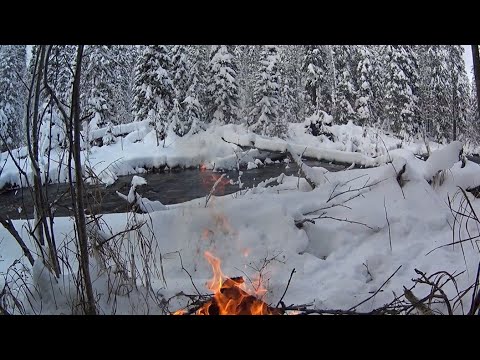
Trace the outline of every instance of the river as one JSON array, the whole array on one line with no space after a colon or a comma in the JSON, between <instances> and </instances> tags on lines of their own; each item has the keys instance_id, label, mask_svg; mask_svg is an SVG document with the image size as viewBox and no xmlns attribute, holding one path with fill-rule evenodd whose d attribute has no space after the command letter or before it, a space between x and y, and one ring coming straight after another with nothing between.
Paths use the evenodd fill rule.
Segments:
<instances>
[{"instance_id":1,"label":"river","mask_svg":"<svg viewBox=\"0 0 480 360\"><path fill-rule=\"evenodd\" d=\"M214 182L222 173L206 170L190 169L162 172L138 174L147 180L147 184L138 188L138 193L152 201L157 200L166 205L180 203L205 196L209 193ZM127 195L130 188L130 183L134 174L125 176L120 176L114 184L109 187L86 185L86 207L97 213L115 213L127 211L127 203L118 197L116 190ZM7 191L0 196L0 213L13 219L24 219L33 215L33 203L29 188ZM287 164L283 163L269 165L243 171L241 178L243 189L255 186L260 182L284 173L290 175L298 173L298 166L294 163ZM56 216L68 216L72 214L71 207L72 202L70 196L68 183L47 185L47 190L50 203L56 202L53 207ZM306 161L305 163L311 166L321 166L330 171L344 170L346 166L317 161ZM239 186L223 181L218 189L223 194L230 194L239 190ZM238 171L227 171L224 178L238 181Z\"/></svg>"}]
</instances>

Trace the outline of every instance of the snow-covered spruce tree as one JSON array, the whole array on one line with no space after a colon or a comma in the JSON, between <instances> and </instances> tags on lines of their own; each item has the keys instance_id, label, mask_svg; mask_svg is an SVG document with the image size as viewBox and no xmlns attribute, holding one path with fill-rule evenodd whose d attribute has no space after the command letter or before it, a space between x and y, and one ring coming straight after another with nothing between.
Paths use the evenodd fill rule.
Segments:
<instances>
[{"instance_id":1,"label":"snow-covered spruce tree","mask_svg":"<svg viewBox=\"0 0 480 360\"><path fill-rule=\"evenodd\" d=\"M328 113L332 111L332 96L333 76L330 52L330 46L309 45L304 46L304 57L302 67L302 71L304 75L305 101L305 115L309 116L321 109Z\"/></svg>"},{"instance_id":2,"label":"snow-covered spruce tree","mask_svg":"<svg viewBox=\"0 0 480 360\"><path fill-rule=\"evenodd\" d=\"M184 45L175 45L172 49L172 71L171 71L176 100L171 116L171 122L174 132L179 136L185 135L191 129L191 123L185 123L186 119L184 112L184 108L183 104L189 85L190 69L189 71L190 65L187 56L187 47Z\"/></svg>"},{"instance_id":3,"label":"snow-covered spruce tree","mask_svg":"<svg viewBox=\"0 0 480 360\"><path fill-rule=\"evenodd\" d=\"M280 116L279 111L279 83L280 77L278 65L279 59L278 50L277 46L267 45L263 47L260 56L260 64L257 76L257 80L254 93L255 105L251 114L252 118L252 124L249 128L254 132L261 135L274 136L285 138L287 131L287 125L284 117Z\"/></svg>"},{"instance_id":4,"label":"snow-covered spruce tree","mask_svg":"<svg viewBox=\"0 0 480 360\"><path fill-rule=\"evenodd\" d=\"M464 60L464 48L460 45L446 45L445 50L447 54L447 68L450 82L449 93L449 97L450 117L452 125L452 132L449 134L448 139L455 140L459 139L459 134L464 134L466 129L466 122L469 92L468 85L468 80Z\"/></svg>"},{"instance_id":5,"label":"snow-covered spruce tree","mask_svg":"<svg viewBox=\"0 0 480 360\"><path fill-rule=\"evenodd\" d=\"M171 127L175 133L179 136L182 136L186 134L189 130L189 128L186 128L186 124L183 117L184 113L178 100L175 98L173 101L173 107L171 111L168 116L168 122Z\"/></svg>"},{"instance_id":6,"label":"snow-covered spruce tree","mask_svg":"<svg viewBox=\"0 0 480 360\"><path fill-rule=\"evenodd\" d=\"M132 112L134 77L135 64L138 56L137 46L127 45L112 45L112 58L114 63L113 102L112 100L115 123L120 124L128 123L133 121Z\"/></svg>"},{"instance_id":7,"label":"snow-covered spruce tree","mask_svg":"<svg viewBox=\"0 0 480 360\"><path fill-rule=\"evenodd\" d=\"M187 47L184 45L175 45L172 49L172 72L171 70L173 84L174 86L176 97L180 102L185 98L186 92L188 88L189 72L189 66L187 58Z\"/></svg>"},{"instance_id":8,"label":"snow-covered spruce tree","mask_svg":"<svg viewBox=\"0 0 480 360\"><path fill-rule=\"evenodd\" d=\"M250 114L255 104L254 103L255 76L257 73L259 64L260 48L262 47L255 45L239 45L234 47L234 53L237 60L238 67L237 78L239 93L239 119L241 123L249 125L250 118Z\"/></svg>"},{"instance_id":9,"label":"snow-covered spruce tree","mask_svg":"<svg viewBox=\"0 0 480 360\"><path fill-rule=\"evenodd\" d=\"M61 103L66 105L70 103L71 99L71 90L73 82L73 64L75 61L76 46L68 45L53 45L50 51L50 55L48 59L48 68L47 79L49 84L55 92L56 95L61 102Z\"/></svg>"},{"instance_id":10,"label":"snow-covered spruce tree","mask_svg":"<svg viewBox=\"0 0 480 360\"><path fill-rule=\"evenodd\" d=\"M113 125L110 121L106 126L106 132L102 139L103 143L103 145L109 145L115 143L116 139L116 138L113 133Z\"/></svg>"},{"instance_id":11,"label":"snow-covered spruce tree","mask_svg":"<svg viewBox=\"0 0 480 360\"><path fill-rule=\"evenodd\" d=\"M358 77L357 82L358 89L355 107L358 119L360 125L372 125L375 121L375 105L374 107L375 98L372 84L374 80L373 54L368 46L358 46L359 61L357 67L357 73Z\"/></svg>"},{"instance_id":12,"label":"snow-covered spruce tree","mask_svg":"<svg viewBox=\"0 0 480 360\"><path fill-rule=\"evenodd\" d=\"M189 132L193 134L196 133L205 128L204 117L205 119L204 103L206 95L206 50L205 46L199 45L193 45L188 48L188 53L191 60L191 65L189 70L189 74L187 90L182 105L184 112L184 117L185 127L190 129Z\"/></svg>"},{"instance_id":13,"label":"snow-covered spruce tree","mask_svg":"<svg viewBox=\"0 0 480 360\"><path fill-rule=\"evenodd\" d=\"M49 86L64 109L70 110L73 81L73 72L76 55L77 47L72 45L53 45L47 47L46 60L47 81ZM43 103L42 107L45 108L45 114L40 125L40 153L48 157L48 153L54 149L65 149L67 144L67 125L61 116L56 102L48 92L44 91L40 93L40 98Z\"/></svg>"},{"instance_id":14,"label":"snow-covered spruce tree","mask_svg":"<svg viewBox=\"0 0 480 360\"><path fill-rule=\"evenodd\" d=\"M448 95L449 81L447 70L446 52L444 46L438 45L424 45L419 47L419 90L419 108L421 123L425 130L426 134L432 137L438 142L445 142L447 135L451 133L451 123L449 117Z\"/></svg>"},{"instance_id":15,"label":"snow-covered spruce tree","mask_svg":"<svg viewBox=\"0 0 480 360\"><path fill-rule=\"evenodd\" d=\"M113 54L112 45L92 45L85 48L84 60L85 64L84 71L84 85L82 93L82 101L84 114L91 117L90 123L92 128L99 127L104 127L109 121L116 122L114 114L114 103L115 69L115 62L113 58Z\"/></svg>"},{"instance_id":16,"label":"snow-covered spruce tree","mask_svg":"<svg viewBox=\"0 0 480 360\"><path fill-rule=\"evenodd\" d=\"M418 117L418 69L417 58L413 47L408 45L387 45L385 49L386 78L385 103L386 126L394 132L403 138L410 137L417 134L419 126Z\"/></svg>"},{"instance_id":17,"label":"snow-covered spruce tree","mask_svg":"<svg viewBox=\"0 0 480 360\"><path fill-rule=\"evenodd\" d=\"M302 46L294 45L285 45L283 46L279 46L279 59L280 79L279 83L280 87L279 91L280 109L281 116L285 118L285 122L295 122L297 123L302 121L302 107L300 93L301 79Z\"/></svg>"},{"instance_id":18,"label":"snow-covered spruce tree","mask_svg":"<svg viewBox=\"0 0 480 360\"><path fill-rule=\"evenodd\" d=\"M26 45L4 45L0 47L0 132L6 143L0 140L0 150L5 151L6 147L14 148L19 146L22 142L21 140L23 136L24 108L26 100L26 90L22 81L25 76L26 68Z\"/></svg>"},{"instance_id":19,"label":"snow-covered spruce tree","mask_svg":"<svg viewBox=\"0 0 480 360\"><path fill-rule=\"evenodd\" d=\"M208 93L208 120L218 124L234 124L238 122L238 99L239 101L237 78L237 68L235 63L234 54L232 47L225 45L213 45L210 50L209 75L210 77L207 89Z\"/></svg>"},{"instance_id":20,"label":"snow-covered spruce tree","mask_svg":"<svg viewBox=\"0 0 480 360\"><path fill-rule=\"evenodd\" d=\"M171 61L168 55L167 48L163 45L148 45L144 50L137 63L135 70L135 80L133 110L134 111L135 121L149 120L150 124L156 130L157 146L165 139L168 126L169 116L173 108L174 90L172 81L169 72L171 65Z\"/></svg>"},{"instance_id":21,"label":"snow-covered spruce tree","mask_svg":"<svg viewBox=\"0 0 480 360\"><path fill-rule=\"evenodd\" d=\"M467 126L466 135L467 139L474 143L476 146L480 145L480 135L478 132L478 123L479 115L476 89L474 82L470 86L468 99L467 106Z\"/></svg>"},{"instance_id":22,"label":"snow-covered spruce tree","mask_svg":"<svg viewBox=\"0 0 480 360\"><path fill-rule=\"evenodd\" d=\"M34 75L35 70L35 66L36 56L39 50L40 46L41 45L32 45L30 51L30 59L27 64L26 76L27 84L30 84Z\"/></svg>"},{"instance_id":23,"label":"snow-covered spruce tree","mask_svg":"<svg viewBox=\"0 0 480 360\"><path fill-rule=\"evenodd\" d=\"M334 48L335 70L335 87L336 101L335 108L333 112L334 120L337 123L345 124L349 121L356 122L357 116L355 109L355 101L357 97L357 93L355 75L356 71L355 58L354 54L355 50L354 46L348 45L336 45Z\"/></svg>"},{"instance_id":24,"label":"snow-covered spruce tree","mask_svg":"<svg viewBox=\"0 0 480 360\"><path fill-rule=\"evenodd\" d=\"M371 67L370 68L371 81L370 83L373 96L373 101L370 108L371 113L372 125L376 127L382 126L385 116L385 108L384 104L385 96L385 85L387 81L386 70L386 66L384 62L385 58L384 56L385 46L377 45L370 46L367 46L372 55L370 63Z\"/></svg>"}]
</instances>

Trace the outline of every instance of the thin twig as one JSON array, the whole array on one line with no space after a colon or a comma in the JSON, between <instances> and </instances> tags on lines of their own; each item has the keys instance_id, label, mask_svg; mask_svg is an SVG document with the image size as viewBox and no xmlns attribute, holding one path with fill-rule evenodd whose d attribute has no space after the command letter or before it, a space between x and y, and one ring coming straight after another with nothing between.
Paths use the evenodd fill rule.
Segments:
<instances>
[{"instance_id":1,"label":"thin twig","mask_svg":"<svg viewBox=\"0 0 480 360\"><path fill-rule=\"evenodd\" d=\"M378 231L380 229L377 227L374 228L364 223L356 221L345 219L336 218L334 217L321 215L315 218L310 219L312 220L323 219L330 219L342 222L345 222L353 224L361 225L366 227L374 231Z\"/></svg>"},{"instance_id":2,"label":"thin twig","mask_svg":"<svg viewBox=\"0 0 480 360\"><path fill-rule=\"evenodd\" d=\"M390 248L391 252L393 251L392 246L391 229L389 221L388 216L386 205L386 199L384 196L384 204L385 214L386 220L388 225L389 239Z\"/></svg>"},{"instance_id":3,"label":"thin twig","mask_svg":"<svg viewBox=\"0 0 480 360\"><path fill-rule=\"evenodd\" d=\"M199 296L203 296L202 295L196 286L193 281L193 279L191 275L188 271L183 265L183 263L181 255L179 251L178 250L178 254L179 256L182 269L183 270L186 272L189 277L191 282L193 286L197 292Z\"/></svg>"},{"instance_id":4,"label":"thin twig","mask_svg":"<svg viewBox=\"0 0 480 360\"><path fill-rule=\"evenodd\" d=\"M367 181L362 187L353 189L350 186L348 190L342 191L334 195L333 194L335 190L338 185L336 185L336 186L329 197L326 202L327 203L339 196L343 195L343 194L351 192L358 191L360 192L362 190L369 189L374 186L388 179L383 179L371 184L367 185L367 184L370 179L367 180Z\"/></svg>"},{"instance_id":5,"label":"thin twig","mask_svg":"<svg viewBox=\"0 0 480 360\"><path fill-rule=\"evenodd\" d=\"M402 266L401 264L390 277L379 287L375 293L358 304L349 309L348 311L354 310L355 309L366 302L374 297L388 282L400 269Z\"/></svg>"},{"instance_id":6,"label":"thin twig","mask_svg":"<svg viewBox=\"0 0 480 360\"><path fill-rule=\"evenodd\" d=\"M292 280L293 275L295 272L296 271L295 268L293 268L291 273L286 287L284 292L279 301L277 304L276 308L278 308L282 302L283 299L286 294L290 284L291 278Z\"/></svg>"}]
</instances>

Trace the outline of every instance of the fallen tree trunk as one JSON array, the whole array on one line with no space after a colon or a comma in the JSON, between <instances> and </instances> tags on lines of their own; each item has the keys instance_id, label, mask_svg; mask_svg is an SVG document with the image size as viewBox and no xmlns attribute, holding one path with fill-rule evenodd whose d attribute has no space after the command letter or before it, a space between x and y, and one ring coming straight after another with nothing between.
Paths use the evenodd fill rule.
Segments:
<instances>
[{"instance_id":1,"label":"fallen tree trunk","mask_svg":"<svg viewBox=\"0 0 480 360\"><path fill-rule=\"evenodd\" d=\"M350 167L353 162L355 168L360 168L361 166L368 167L374 167L389 162L385 156L374 158L369 157L360 153L347 152L338 150L318 149L310 147L306 147L296 144L290 144L286 142L283 146L283 149L273 150L262 145L255 141L249 141L248 145L243 144L243 145L237 142L227 140L223 137L221 138L226 142L238 146L241 150L246 151L252 149L256 149L260 151L269 152L273 154L283 155L292 154L286 148L291 147L292 151L298 155L299 155L303 152L302 158L313 161L324 161L332 164ZM338 160L338 157L346 157L344 156L351 157L354 161L344 161Z\"/></svg>"}]
</instances>

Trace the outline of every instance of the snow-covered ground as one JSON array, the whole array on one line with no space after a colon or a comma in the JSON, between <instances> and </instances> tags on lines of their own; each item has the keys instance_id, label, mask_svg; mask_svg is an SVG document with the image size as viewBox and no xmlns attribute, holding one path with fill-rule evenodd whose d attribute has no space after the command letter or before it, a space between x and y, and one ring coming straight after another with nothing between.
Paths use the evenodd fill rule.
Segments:
<instances>
[{"instance_id":1,"label":"snow-covered ground","mask_svg":"<svg viewBox=\"0 0 480 360\"><path fill-rule=\"evenodd\" d=\"M480 260L478 238L455 245L442 246L480 233L479 223L475 221L456 223L448 205L450 198L453 210L462 205L457 186L471 188L480 185L480 166L467 160L464 168L458 158L459 143L452 143L426 162L417 159L413 152L421 152L421 145L409 145L395 151L395 141L386 137L384 141L394 162L376 167L329 173L320 168L311 169L322 178L313 191L304 179L285 176L278 178L271 187L259 186L232 196L212 197L205 208L205 198L171 206L165 210L134 216L129 213L103 215L102 237L106 238L129 227L135 222L146 221L141 231L151 241L148 255L142 239L133 232L108 242L126 259L137 258L138 274L143 273L138 258L152 255L151 265L162 266L164 272L151 270L150 284L164 310L139 286L146 279L137 278L138 291L132 291L131 283L120 284L111 282L121 277L112 275L118 268L111 259L102 265L100 254L94 251L92 257L92 273L94 289L101 313L160 313L166 309L174 311L185 305L186 297L174 296L179 293L196 294L193 283L201 293L208 293L206 283L212 276L212 269L203 255L207 250L222 260L222 272L229 276L248 276L254 285L260 272L266 289L265 301L276 305L284 291L292 269L296 270L284 299L285 304L302 304L312 302L314 307L326 309L348 309L370 296L400 267L396 273L374 297L356 310L369 311L389 302L418 276L415 269L431 274L438 271L453 273L465 272L456 279L459 291L465 289L475 281L477 267ZM118 173L131 171L136 167L165 162L169 164L200 164L231 155L232 146L222 141L208 142L223 136L230 141L241 142L252 136L233 126L225 126L197 136L189 142L197 145L189 147L180 139L154 157L151 137L140 143L124 145L129 151L120 156L121 144L101 149L92 149L90 163L98 163L101 157L106 164L122 157ZM38 260L32 270L18 246L5 229L0 228L0 270L3 274L16 259L22 258L24 282L37 286L31 296L42 297L41 306L35 306L35 313L72 313L70 298L75 297L69 273L56 285ZM291 124L291 142L320 149L343 150L340 144L315 144L315 139L301 133L297 125ZM55 222L56 238L62 245L72 249L72 219L58 217ZM29 241L24 221L13 221L29 247L34 250L34 245ZM369 138L358 145L366 157L374 145ZM427 294L431 288L418 286L413 291L419 299ZM454 284L449 282L444 288L450 299L457 294ZM320 217L315 223L305 222L302 228L295 227L295 221ZM475 212L480 213L480 202L468 193ZM406 171L402 177L403 189L397 181L397 173L405 165ZM468 309L472 296L466 296L462 305ZM74 254L62 250L74 265ZM442 305L433 305L434 309L447 312ZM336 132L355 130L339 127L334 128ZM27 312L33 312L28 302L23 301ZM454 313L462 313L458 303ZM23 283L17 279L17 287Z\"/></svg>"},{"instance_id":2,"label":"snow-covered ground","mask_svg":"<svg viewBox=\"0 0 480 360\"><path fill-rule=\"evenodd\" d=\"M320 160L367 166L375 166L388 160L388 151L401 147L417 154L423 154L427 152L423 141L403 143L398 139L373 129L356 126L350 123L345 125L332 125L331 130L336 139L335 143L323 137L316 137L306 133L302 123L290 123L287 140L265 138L249 132L241 125L228 125L211 127L197 134L178 137L171 131L168 135L164 144L157 147L155 135L148 127L147 121L113 127L112 135L118 135L113 144L99 147L95 145L81 154L87 173L99 179L106 185L112 184L118 176L145 172L147 169L163 167L197 167L203 164L210 169L235 169L239 160L241 166L247 167L249 162L254 163L259 154L257 150L242 152L238 146L223 141L222 137L227 141L241 145L249 146L253 143L259 148L274 151L284 151L289 143L296 153ZM48 179L51 183L68 181L67 158L61 149L54 147L49 162L46 156L40 157L39 164L44 178L48 164L50 167ZM26 181L21 179L15 164L6 152L0 155L0 189L7 185L26 186ZM22 169L31 176L31 169L27 156L26 147L12 151ZM106 128L90 131L89 138L101 138L106 136ZM48 140L41 143L41 152L46 153ZM431 151L436 149L441 145L430 143Z\"/></svg>"}]
</instances>

